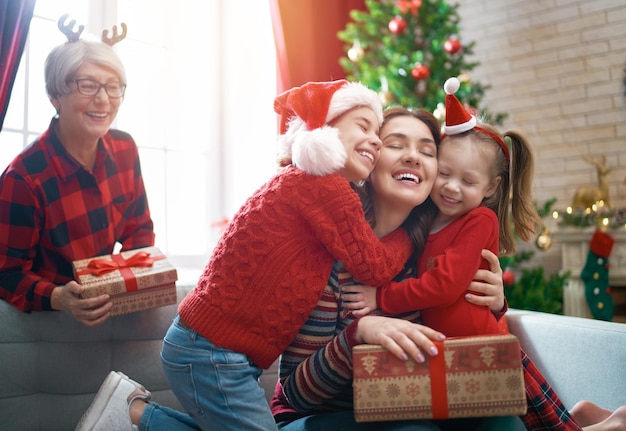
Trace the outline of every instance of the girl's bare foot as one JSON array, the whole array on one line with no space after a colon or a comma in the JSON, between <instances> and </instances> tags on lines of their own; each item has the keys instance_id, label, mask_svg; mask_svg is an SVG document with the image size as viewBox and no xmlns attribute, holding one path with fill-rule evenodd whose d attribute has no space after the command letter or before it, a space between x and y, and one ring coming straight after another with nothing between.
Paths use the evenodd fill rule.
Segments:
<instances>
[{"instance_id":1,"label":"girl's bare foot","mask_svg":"<svg viewBox=\"0 0 626 431\"><path fill-rule=\"evenodd\" d=\"M583 428L584 431L626 431L626 406L622 406L615 410L609 417L602 421L598 423L584 427Z\"/></svg>"},{"instance_id":2,"label":"girl's bare foot","mask_svg":"<svg viewBox=\"0 0 626 431\"><path fill-rule=\"evenodd\" d=\"M609 417L612 413L611 411L600 407L591 402L586 400L582 400L575 404L570 411L570 414L581 427L584 427L602 422Z\"/></svg>"}]
</instances>

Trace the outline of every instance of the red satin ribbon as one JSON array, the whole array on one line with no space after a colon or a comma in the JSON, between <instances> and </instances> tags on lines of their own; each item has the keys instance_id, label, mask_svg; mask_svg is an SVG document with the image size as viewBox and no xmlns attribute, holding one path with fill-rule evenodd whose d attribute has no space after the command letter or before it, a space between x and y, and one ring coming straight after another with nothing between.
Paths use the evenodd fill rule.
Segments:
<instances>
[{"instance_id":1,"label":"red satin ribbon","mask_svg":"<svg viewBox=\"0 0 626 431\"><path fill-rule=\"evenodd\" d=\"M431 387L432 407L433 419L446 419L449 417L447 393L446 368L444 349L444 343L441 341L433 341L438 350L438 355L429 358L429 365L431 381Z\"/></svg>"},{"instance_id":2,"label":"red satin ribbon","mask_svg":"<svg viewBox=\"0 0 626 431\"><path fill-rule=\"evenodd\" d=\"M149 267L153 265L154 261L165 258L165 256L150 257L150 252L138 252L126 259L120 254L111 254L111 260L101 259L94 259L90 261L85 269L79 271L77 275L82 275L89 274L97 276L101 276L116 270L119 270L125 282L128 292L137 291L138 287L136 278L130 267Z\"/></svg>"},{"instance_id":3,"label":"red satin ribbon","mask_svg":"<svg viewBox=\"0 0 626 431\"><path fill-rule=\"evenodd\" d=\"M422 4L422 0L398 0L396 5L400 9L401 13L405 13L410 9L411 9L412 15L416 16L418 12L418 10L421 6Z\"/></svg>"}]
</instances>

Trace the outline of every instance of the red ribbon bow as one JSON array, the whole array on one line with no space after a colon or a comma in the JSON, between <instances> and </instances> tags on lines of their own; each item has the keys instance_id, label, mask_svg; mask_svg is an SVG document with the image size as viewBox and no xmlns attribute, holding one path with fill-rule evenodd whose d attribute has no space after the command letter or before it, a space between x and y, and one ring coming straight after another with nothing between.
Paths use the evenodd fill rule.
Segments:
<instances>
[{"instance_id":1,"label":"red ribbon bow","mask_svg":"<svg viewBox=\"0 0 626 431\"><path fill-rule=\"evenodd\" d=\"M77 275L82 275L89 274L97 276L101 276L119 269L129 292L138 290L137 281L133 273L130 269L132 267L151 267L156 260L163 259L165 256L150 257L150 253L143 251L134 254L126 259L120 254L111 254L111 260L103 259L94 259L90 261L85 269L78 271Z\"/></svg>"},{"instance_id":2,"label":"red ribbon bow","mask_svg":"<svg viewBox=\"0 0 626 431\"><path fill-rule=\"evenodd\" d=\"M148 267L152 266L156 258L150 258L150 252L138 252L126 259L120 254L115 254L111 255L112 260L100 259L94 259L89 262L86 268L78 272L79 275L89 274L97 276L104 275L118 269L134 267Z\"/></svg>"},{"instance_id":3,"label":"red ribbon bow","mask_svg":"<svg viewBox=\"0 0 626 431\"><path fill-rule=\"evenodd\" d=\"M422 0L398 0L397 2L397 6L403 14L407 12L410 8L413 16L417 15L418 11L422 4Z\"/></svg>"}]
</instances>

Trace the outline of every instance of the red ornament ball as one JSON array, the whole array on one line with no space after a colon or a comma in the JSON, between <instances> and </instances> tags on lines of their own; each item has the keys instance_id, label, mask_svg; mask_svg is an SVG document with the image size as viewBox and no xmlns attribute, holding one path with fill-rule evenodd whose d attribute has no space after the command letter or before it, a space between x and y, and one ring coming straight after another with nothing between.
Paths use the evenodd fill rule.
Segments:
<instances>
[{"instance_id":1,"label":"red ornament ball","mask_svg":"<svg viewBox=\"0 0 626 431\"><path fill-rule=\"evenodd\" d=\"M389 22L388 26L390 31L394 34L400 34L404 32L406 28L407 24L405 20L401 17L400 16L396 16Z\"/></svg>"},{"instance_id":2,"label":"red ornament ball","mask_svg":"<svg viewBox=\"0 0 626 431\"><path fill-rule=\"evenodd\" d=\"M427 66L418 63L414 67L411 72L412 77L416 80L422 80L427 79L430 75L430 71Z\"/></svg>"},{"instance_id":3,"label":"red ornament ball","mask_svg":"<svg viewBox=\"0 0 626 431\"><path fill-rule=\"evenodd\" d=\"M443 47L446 52L450 54L454 54L458 53L461 49L462 48L461 44L459 40L455 38L450 38L445 42Z\"/></svg>"},{"instance_id":4,"label":"red ornament ball","mask_svg":"<svg viewBox=\"0 0 626 431\"><path fill-rule=\"evenodd\" d=\"M507 268L503 273L502 277L503 281L504 286L512 286L515 281L515 275L513 271L511 269Z\"/></svg>"}]
</instances>

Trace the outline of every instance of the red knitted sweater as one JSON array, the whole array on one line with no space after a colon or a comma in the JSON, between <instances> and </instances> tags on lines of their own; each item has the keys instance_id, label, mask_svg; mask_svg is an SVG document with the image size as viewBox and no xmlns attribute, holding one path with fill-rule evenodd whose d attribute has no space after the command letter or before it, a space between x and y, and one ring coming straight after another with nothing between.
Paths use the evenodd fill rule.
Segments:
<instances>
[{"instance_id":1,"label":"red knitted sweater","mask_svg":"<svg viewBox=\"0 0 626 431\"><path fill-rule=\"evenodd\" d=\"M245 202L224 232L195 289L184 298L179 307L179 314L185 322L216 345L246 354L258 366L267 369L289 344L314 308L328 280L334 259L341 261L354 278L363 283L376 286L387 282L400 271L412 252L412 246L407 234L400 228L380 241L365 220L360 201L346 179L336 174L325 176L312 176L295 168L287 168L271 179Z\"/></svg>"}]
</instances>

